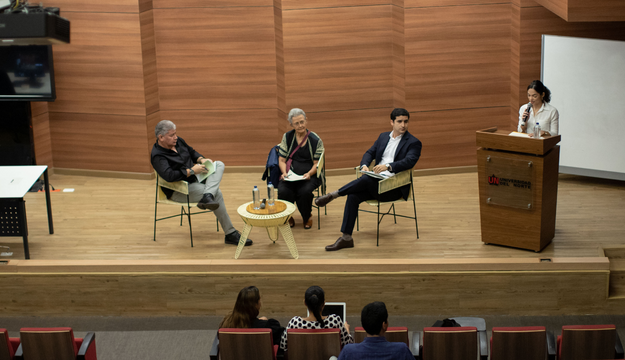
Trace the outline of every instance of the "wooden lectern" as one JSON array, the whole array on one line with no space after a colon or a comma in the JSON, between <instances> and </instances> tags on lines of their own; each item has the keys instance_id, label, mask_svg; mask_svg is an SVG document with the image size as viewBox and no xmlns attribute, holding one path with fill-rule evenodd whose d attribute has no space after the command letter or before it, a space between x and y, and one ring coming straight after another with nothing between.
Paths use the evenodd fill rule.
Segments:
<instances>
[{"instance_id":1,"label":"wooden lectern","mask_svg":"<svg viewBox=\"0 0 625 360\"><path fill-rule=\"evenodd\" d=\"M497 130L497 128L476 131L477 158L478 168L482 241L487 244L495 244L531 250L538 252L550 243L554 236L555 232L559 160L559 150L560 135L537 138L510 136L511 131Z\"/></svg>"}]
</instances>

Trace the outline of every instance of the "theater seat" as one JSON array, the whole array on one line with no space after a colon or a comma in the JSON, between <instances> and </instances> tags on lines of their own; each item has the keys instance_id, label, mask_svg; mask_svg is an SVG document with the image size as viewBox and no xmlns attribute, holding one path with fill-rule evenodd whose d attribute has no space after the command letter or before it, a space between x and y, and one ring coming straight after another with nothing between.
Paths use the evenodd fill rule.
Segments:
<instances>
[{"instance_id":1,"label":"theater seat","mask_svg":"<svg viewBox=\"0 0 625 360\"><path fill-rule=\"evenodd\" d=\"M86 334L85 338L74 338L72 329L67 327L61 327L57 328L22 328L20 331L21 344L16 353L16 359L36 360L43 359L68 360L97 360L95 340L95 334L92 332Z\"/></svg>"},{"instance_id":2,"label":"theater seat","mask_svg":"<svg viewBox=\"0 0 625 360\"><path fill-rule=\"evenodd\" d=\"M273 337L272 330L268 328L247 328L243 329L237 328L223 328L219 330L212 347L210 355L210 360L215 360L219 359L224 360L254 359L261 360L276 360L278 346L273 344Z\"/></svg>"},{"instance_id":3,"label":"theater seat","mask_svg":"<svg viewBox=\"0 0 625 360\"><path fill-rule=\"evenodd\" d=\"M424 330L423 342L420 353L423 360L476 360L478 356L478 332L476 327L426 327Z\"/></svg>"},{"instance_id":4,"label":"theater seat","mask_svg":"<svg viewBox=\"0 0 625 360\"><path fill-rule=\"evenodd\" d=\"M338 357L341 350L341 346L340 329L335 328L329 329L287 329L288 346L286 355L288 359L293 360L303 359L310 360L326 360L333 356Z\"/></svg>"},{"instance_id":5,"label":"theater seat","mask_svg":"<svg viewBox=\"0 0 625 360\"><path fill-rule=\"evenodd\" d=\"M5 329L0 329L0 360L13 360L15 353L19 346L20 342L20 338L9 338L8 331Z\"/></svg>"},{"instance_id":6,"label":"theater seat","mask_svg":"<svg viewBox=\"0 0 625 360\"><path fill-rule=\"evenodd\" d=\"M562 333L557 339L557 360L563 360L602 359L623 359L623 348L619 337L616 331L615 325L576 325L572 326L562 326Z\"/></svg>"},{"instance_id":7,"label":"theater seat","mask_svg":"<svg viewBox=\"0 0 625 360\"><path fill-rule=\"evenodd\" d=\"M545 330L545 326L530 326L528 327L495 327L492 329L491 346L491 360L543 360L547 359L551 360L555 359L556 352L554 334Z\"/></svg>"}]
</instances>

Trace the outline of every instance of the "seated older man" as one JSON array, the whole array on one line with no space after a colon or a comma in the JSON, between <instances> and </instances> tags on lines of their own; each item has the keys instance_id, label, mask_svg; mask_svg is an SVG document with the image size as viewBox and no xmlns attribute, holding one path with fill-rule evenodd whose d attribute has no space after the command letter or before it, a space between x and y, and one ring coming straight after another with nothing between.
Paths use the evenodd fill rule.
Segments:
<instances>
[{"instance_id":1,"label":"seated older man","mask_svg":"<svg viewBox=\"0 0 625 360\"><path fill-rule=\"evenodd\" d=\"M222 161L214 161L215 172L199 183L197 175L208 172L204 163L211 160L201 155L176 134L176 125L168 120L161 120L155 128L156 141L151 152L151 163L155 170L165 181L172 182L183 180L189 182L189 200L197 203L198 208L212 210L220 223L225 233L225 244L239 245L240 233L234 228L226 209L222 194L219 188L225 167ZM169 199L182 203L186 202L186 195L166 188L161 188ZM252 239L247 239L245 246L253 245Z\"/></svg>"}]
</instances>

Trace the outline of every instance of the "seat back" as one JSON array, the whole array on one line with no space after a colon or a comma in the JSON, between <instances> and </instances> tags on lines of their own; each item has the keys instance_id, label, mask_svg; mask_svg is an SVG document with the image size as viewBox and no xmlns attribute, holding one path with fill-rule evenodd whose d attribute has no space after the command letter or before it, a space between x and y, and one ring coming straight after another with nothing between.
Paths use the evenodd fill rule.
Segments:
<instances>
[{"instance_id":1,"label":"seat back","mask_svg":"<svg viewBox=\"0 0 625 360\"><path fill-rule=\"evenodd\" d=\"M492 329L491 348L491 360L545 360L547 356L547 351L546 328L543 326L536 326L532 327L495 327Z\"/></svg>"},{"instance_id":2,"label":"seat back","mask_svg":"<svg viewBox=\"0 0 625 360\"><path fill-rule=\"evenodd\" d=\"M275 360L275 354L273 344L272 330L268 328L250 329L224 328L218 330L219 342L219 352L221 360L257 359L260 360Z\"/></svg>"},{"instance_id":3,"label":"seat back","mask_svg":"<svg viewBox=\"0 0 625 360\"><path fill-rule=\"evenodd\" d=\"M5 329L0 329L0 360L12 360L16 349L13 347L8 335L8 331Z\"/></svg>"},{"instance_id":4,"label":"seat back","mask_svg":"<svg viewBox=\"0 0 625 360\"><path fill-rule=\"evenodd\" d=\"M392 342L402 342L409 346L411 345L409 344L408 329L405 327L388 327L384 335L387 341ZM367 334L363 327L355 327L355 342L358 343L362 342L367 335Z\"/></svg>"},{"instance_id":5,"label":"seat back","mask_svg":"<svg viewBox=\"0 0 625 360\"><path fill-rule=\"evenodd\" d=\"M426 327L424 331L422 359L427 360L476 360L478 352L478 340L476 327Z\"/></svg>"},{"instance_id":6,"label":"seat back","mask_svg":"<svg viewBox=\"0 0 625 360\"><path fill-rule=\"evenodd\" d=\"M558 337L558 359L566 360L587 359L612 359L615 355L615 349L616 329L615 325L584 325L580 326L562 326L562 335Z\"/></svg>"},{"instance_id":7,"label":"seat back","mask_svg":"<svg viewBox=\"0 0 625 360\"><path fill-rule=\"evenodd\" d=\"M320 186L321 190L321 195L325 195L326 193L326 187L325 166L325 150L324 150L321 155L317 165L317 176L322 182Z\"/></svg>"},{"instance_id":8,"label":"seat back","mask_svg":"<svg viewBox=\"0 0 625 360\"><path fill-rule=\"evenodd\" d=\"M175 182L168 182L163 179L155 170L156 180L156 200L158 203L175 204L179 205L180 204L167 198L166 194L162 191L162 187L163 187L188 195L188 182L182 180Z\"/></svg>"},{"instance_id":9,"label":"seat back","mask_svg":"<svg viewBox=\"0 0 625 360\"><path fill-rule=\"evenodd\" d=\"M289 360L326 360L333 356L339 357L341 349L340 329L337 328L333 329L287 329L288 347L287 351Z\"/></svg>"},{"instance_id":10,"label":"seat back","mask_svg":"<svg viewBox=\"0 0 625 360\"><path fill-rule=\"evenodd\" d=\"M78 349L74 339L72 328L60 327L58 328L22 328L20 331L21 342L24 359L33 360L46 360L50 359L61 360L75 360Z\"/></svg>"}]
</instances>

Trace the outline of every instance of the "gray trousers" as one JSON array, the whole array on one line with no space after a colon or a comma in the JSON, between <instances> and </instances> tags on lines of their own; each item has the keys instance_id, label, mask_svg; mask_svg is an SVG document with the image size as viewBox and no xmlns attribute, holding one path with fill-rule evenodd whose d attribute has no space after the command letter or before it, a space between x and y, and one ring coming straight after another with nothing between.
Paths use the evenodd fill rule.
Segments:
<instances>
[{"instance_id":1,"label":"gray trousers","mask_svg":"<svg viewBox=\"0 0 625 360\"><path fill-rule=\"evenodd\" d=\"M221 225L226 235L236 231L227 212L223 196L219 188L220 183L222 179L225 166L222 161L214 161L215 172L209 176L204 183L194 182L196 183L189 183L189 203L196 203L201 200L204 194L212 194L217 202L219 203L219 208L214 211L214 213ZM177 202L186 203L187 199L186 195L178 192L174 192L170 199Z\"/></svg>"}]
</instances>

